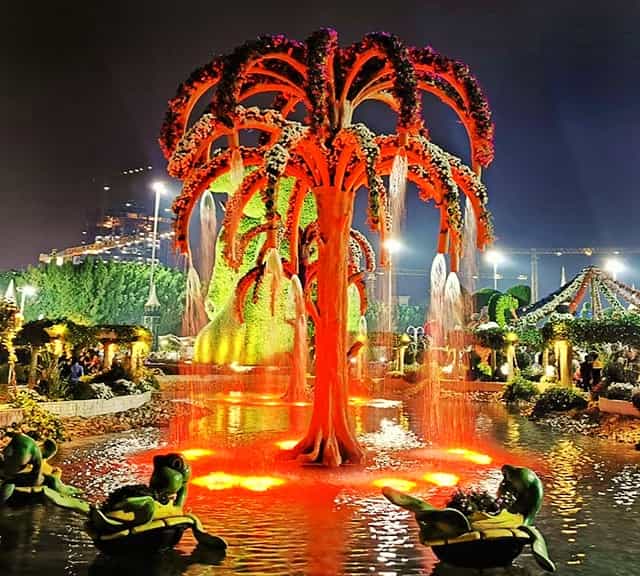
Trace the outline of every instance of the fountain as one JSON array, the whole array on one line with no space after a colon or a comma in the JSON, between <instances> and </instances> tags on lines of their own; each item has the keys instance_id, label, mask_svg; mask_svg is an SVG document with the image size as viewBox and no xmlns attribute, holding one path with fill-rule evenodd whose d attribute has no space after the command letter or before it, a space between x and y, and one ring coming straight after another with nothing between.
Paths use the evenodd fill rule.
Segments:
<instances>
[{"instance_id":1,"label":"fountain","mask_svg":"<svg viewBox=\"0 0 640 576\"><path fill-rule=\"evenodd\" d=\"M390 176L391 200L396 213L402 209L407 178L417 185L421 200L433 200L440 208L439 262L444 263L444 253L449 253L451 274L458 269L462 223L459 190L470 200L478 225L476 244L482 249L492 235L486 207L486 192L476 173L429 140L420 115L421 91L435 93L455 110L467 130L471 142L473 168L490 163L493 155L491 113L469 69L435 54L434 50L408 48L392 35L381 33L368 34L362 41L342 49L334 30L319 30L303 44L280 36L263 36L194 72L170 102L160 141L171 175L184 181L181 194L174 203L177 248L188 253L189 218L195 204L215 178L229 172L235 191L226 206L223 228L223 255L233 268L240 267L248 242L259 234L265 237L248 284L265 275L264 254L279 255L286 276L300 275L299 233L300 217L305 198L311 194L317 210L314 240L318 255L305 272L305 285L313 286L314 297L307 299L308 314L315 327L316 375L312 419L305 437L292 449L290 456L331 466L362 461L364 455L347 417L348 387L347 289L351 281L363 285L363 279L349 276L348 249L356 190L364 186L368 191L368 223L384 237L391 210L382 176ZM364 124L352 121L360 103L374 99L387 103L397 115L396 134L377 135ZM258 194L265 208L260 223L240 235L240 222L248 202ZM284 221L277 211L279 181L294 179ZM272 108L247 107L247 99L266 92L279 94ZM209 90L214 91L211 105L194 123L190 116L196 102ZM290 118L298 103L306 107L309 115L303 124ZM257 142L244 139L248 130L260 135ZM382 264L388 263L383 249Z\"/></svg>"}]
</instances>

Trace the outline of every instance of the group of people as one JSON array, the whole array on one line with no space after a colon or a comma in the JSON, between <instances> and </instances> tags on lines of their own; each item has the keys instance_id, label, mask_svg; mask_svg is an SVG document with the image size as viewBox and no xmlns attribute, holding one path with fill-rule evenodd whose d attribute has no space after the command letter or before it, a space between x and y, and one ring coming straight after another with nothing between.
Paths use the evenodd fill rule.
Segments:
<instances>
[{"instance_id":1,"label":"group of people","mask_svg":"<svg viewBox=\"0 0 640 576\"><path fill-rule=\"evenodd\" d=\"M74 384L78 383L83 376L97 374L102 368L102 361L98 352L91 350L71 359L65 357L61 357L60 362L60 369L61 377L68 380Z\"/></svg>"},{"instance_id":2,"label":"group of people","mask_svg":"<svg viewBox=\"0 0 640 576\"><path fill-rule=\"evenodd\" d=\"M574 379L579 387L586 391L590 392L597 388L602 379L603 364L600 360L597 352L593 351L584 355L582 360L577 367L577 370L574 375Z\"/></svg>"}]
</instances>

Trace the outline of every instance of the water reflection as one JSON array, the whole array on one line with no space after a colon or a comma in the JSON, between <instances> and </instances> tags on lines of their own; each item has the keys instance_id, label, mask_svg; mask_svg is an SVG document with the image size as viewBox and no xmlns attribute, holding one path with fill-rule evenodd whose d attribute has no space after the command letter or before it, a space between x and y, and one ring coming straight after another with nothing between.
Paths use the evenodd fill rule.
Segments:
<instances>
[{"instance_id":1,"label":"water reflection","mask_svg":"<svg viewBox=\"0 0 640 576\"><path fill-rule=\"evenodd\" d=\"M373 484L376 478L395 477L416 483L414 493L441 506L455 488L433 486L422 479L430 473L445 472L459 476L461 483L494 492L501 478L499 467L505 462L530 465L540 473L547 495L538 522L561 574L638 576L632 543L640 532L640 455L626 448L582 437L567 437L505 412L501 406L444 400L438 410L425 410L424 400L418 397L406 405L377 408L360 403L351 407L367 444L376 454L365 470L349 469L337 472L291 465L278 470L288 482L265 492L250 492L240 484L214 491L193 485L187 502L212 533L222 535L230 544L225 558L207 557L187 535L175 551L150 559L141 566L118 562L98 555L82 529L82 518L48 506L0 511L0 573L4 576L40 574L62 575L109 574L196 575L207 574L302 574L471 575L475 572L439 564L429 549L419 545L417 526L411 514L388 503ZM68 480L84 488L94 502L118 485L148 480L152 453L174 447L189 448L194 477L220 470L239 475L263 476L269 474L279 442L293 440L305 432L309 407L212 401L200 390L209 410L204 418L176 420L168 431L147 430L65 446L59 459ZM495 574L529 576L541 574L527 551L517 561L516 566Z\"/></svg>"}]
</instances>

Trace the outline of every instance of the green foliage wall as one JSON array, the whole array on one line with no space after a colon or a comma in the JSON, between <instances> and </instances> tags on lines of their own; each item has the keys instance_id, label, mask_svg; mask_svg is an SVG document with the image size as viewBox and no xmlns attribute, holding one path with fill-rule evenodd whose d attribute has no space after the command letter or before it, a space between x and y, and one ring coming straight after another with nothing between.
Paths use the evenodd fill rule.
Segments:
<instances>
[{"instance_id":1,"label":"green foliage wall","mask_svg":"<svg viewBox=\"0 0 640 576\"><path fill-rule=\"evenodd\" d=\"M12 274L15 278L17 287L27 284L37 287L37 295L28 300L25 309L26 321L35 320L41 315L47 318L68 318L81 324L141 324L144 305L148 295L150 267L144 264L88 259L79 264L66 263L60 267L54 264L31 267L24 271L10 273L4 272L0 277L0 292L5 290ZM184 303L185 278L182 272L158 265L155 276L158 297L162 305L160 323L160 333L179 333Z\"/></svg>"},{"instance_id":2,"label":"green foliage wall","mask_svg":"<svg viewBox=\"0 0 640 576\"><path fill-rule=\"evenodd\" d=\"M256 302L253 301L253 288L249 289L244 308L245 325L239 325L234 316L234 299L237 282L256 265L256 259L266 236L262 234L250 242L246 249L243 261L237 272L231 269L222 256L223 247L222 234L219 233L216 249L214 275L211 280L207 305L207 311L211 321L199 334L196 341L195 358L197 362L222 364L235 361L244 364L259 364L269 357L283 355L292 348L292 329L286 321L290 313L288 290L289 282L285 281L285 288L281 293L277 303L275 317L271 316L271 296L269 280L264 281L258 291ZM256 195L248 204L240 223L239 235L260 224L263 213L260 197ZM277 209L284 222L294 179L282 179L279 185ZM314 197L310 194L305 197L301 218L302 229L317 218ZM349 329L356 331L359 317L359 297L350 290L349 305ZM231 189L227 176L223 176L211 185L211 191L230 193ZM288 238L282 238L280 248L282 258L289 258Z\"/></svg>"}]
</instances>

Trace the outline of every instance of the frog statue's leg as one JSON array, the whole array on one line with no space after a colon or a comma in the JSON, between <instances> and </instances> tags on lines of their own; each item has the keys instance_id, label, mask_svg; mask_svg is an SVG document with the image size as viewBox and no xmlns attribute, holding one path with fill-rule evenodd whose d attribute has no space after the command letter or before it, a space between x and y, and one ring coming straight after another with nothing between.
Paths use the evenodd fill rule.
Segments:
<instances>
[{"instance_id":1,"label":"frog statue's leg","mask_svg":"<svg viewBox=\"0 0 640 576\"><path fill-rule=\"evenodd\" d=\"M142 496L138 497L130 497L125 500L113 510L114 512L121 511L126 513L129 512L133 514L133 518L129 520L112 519L95 506L91 506L89 513L90 521L98 532L107 533L111 533L116 532L130 526L137 526L145 524L152 520L155 512L155 503L152 497L148 496Z\"/></svg>"},{"instance_id":2,"label":"frog statue's leg","mask_svg":"<svg viewBox=\"0 0 640 576\"><path fill-rule=\"evenodd\" d=\"M439 509L434 507L427 502L385 486L382 491L384 496L393 503L414 513L420 527L421 537L423 541L450 539L459 536L472 530L468 520L460 511L451 508Z\"/></svg>"},{"instance_id":3,"label":"frog statue's leg","mask_svg":"<svg viewBox=\"0 0 640 576\"><path fill-rule=\"evenodd\" d=\"M90 510L90 503L75 497L70 494L66 494L51 488L45 485L43 488L43 492L48 499L53 503L63 508L73 510L84 514L88 514Z\"/></svg>"},{"instance_id":4,"label":"frog statue's leg","mask_svg":"<svg viewBox=\"0 0 640 576\"><path fill-rule=\"evenodd\" d=\"M533 526L524 525L519 528L530 535L531 541L531 545L534 558L540 567L549 572L555 572L556 568L549 556L545 540L543 536L538 529Z\"/></svg>"},{"instance_id":5,"label":"frog statue's leg","mask_svg":"<svg viewBox=\"0 0 640 576\"><path fill-rule=\"evenodd\" d=\"M44 483L48 488L61 494L65 496L77 496L83 492L81 490L72 486L69 486L63 483L60 478L57 474L44 474Z\"/></svg>"},{"instance_id":6,"label":"frog statue's leg","mask_svg":"<svg viewBox=\"0 0 640 576\"><path fill-rule=\"evenodd\" d=\"M0 505L6 503L12 496L15 489L15 484L6 482L0 485Z\"/></svg>"},{"instance_id":7,"label":"frog statue's leg","mask_svg":"<svg viewBox=\"0 0 640 576\"><path fill-rule=\"evenodd\" d=\"M195 539L201 545L209 549L216 550L224 550L227 546L226 542L220 537L207 533L204 529L198 517L191 514L185 515L192 520L191 529Z\"/></svg>"}]
</instances>

